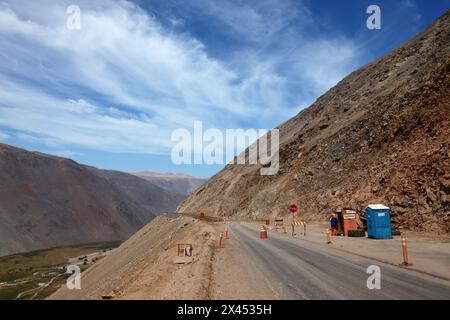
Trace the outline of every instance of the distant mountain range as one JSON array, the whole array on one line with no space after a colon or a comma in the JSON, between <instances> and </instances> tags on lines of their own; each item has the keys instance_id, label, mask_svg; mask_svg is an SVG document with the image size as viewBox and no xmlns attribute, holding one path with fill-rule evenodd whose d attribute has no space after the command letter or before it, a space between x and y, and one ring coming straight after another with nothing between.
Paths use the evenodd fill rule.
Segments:
<instances>
[{"instance_id":1,"label":"distant mountain range","mask_svg":"<svg viewBox=\"0 0 450 320\"><path fill-rule=\"evenodd\" d=\"M188 195L200 187L206 180L193 177L185 174L179 173L165 173L143 172L137 172L139 173L134 173L134 175L151 182L169 191L178 193L184 196Z\"/></svg>"},{"instance_id":2,"label":"distant mountain range","mask_svg":"<svg viewBox=\"0 0 450 320\"><path fill-rule=\"evenodd\" d=\"M15 253L60 246L126 239L160 213L173 211L188 192L194 188L196 182L190 182L190 178L182 176L178 186L176 175L166 183L164 174L153 182L150 177L143 179L134 175L115 171L103 170L79 164L72 160L35 152L31 152L0 143L0 256ZM174 186L175 191L171 191L170 186Z\"/></svg>"}]
</instances>

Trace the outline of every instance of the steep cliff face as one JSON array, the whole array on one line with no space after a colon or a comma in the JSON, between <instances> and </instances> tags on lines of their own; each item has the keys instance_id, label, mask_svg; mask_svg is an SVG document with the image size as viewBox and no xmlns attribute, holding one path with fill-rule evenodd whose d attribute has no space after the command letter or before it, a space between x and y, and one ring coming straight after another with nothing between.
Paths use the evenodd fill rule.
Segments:
<instances>
[{"instance_id":1,"label":"steep cliff face","mask_svg":"<svg viewBox=\"0 0 450 320\"><path fill-rule=\"evenodd\" d=\"M95 168L81 165L71 160L23 150L0 143L0 256L20 252L59 246L114 240L124 240L143 226L159 213L173 211L182 199L180 195L172 193L135 176L120 172L99 170Z\"/></svg>"},{"instance_id":2,"label":"steep cliff face","mask_svg":"<svg viewBox=\"0 0 450 320\"><path fill-rule=\"evenodd\" d=\"M450 10L427 29L400 47L351 74L322 96L311 106L280 126L280 170L276 176L261 176L259 172L260 166L229 165L211 179L178 206L178 212L196 212L204 207L212 214L220 214L265 217L269 216L286 215L289 204L293 201L299 205L300 212L310 219L322 219L328 211L338 206L352 206L362 211L368 203L383 203L391 207L393 212L393 222L411 229L439 232L450 232L450 147Z\"/></svg>"}]
</instances>

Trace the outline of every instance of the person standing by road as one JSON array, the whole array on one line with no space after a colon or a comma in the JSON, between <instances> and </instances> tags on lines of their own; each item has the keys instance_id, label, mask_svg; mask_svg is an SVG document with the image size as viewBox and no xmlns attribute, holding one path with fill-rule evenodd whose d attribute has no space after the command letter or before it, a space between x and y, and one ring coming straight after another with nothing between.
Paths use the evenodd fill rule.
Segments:
<instances>
[{"instance_id":1,"label":"person standing by road","mask_svg":"<svg viewBox=\"0 0 450 320\"><path fill-rule=\"evenodd\" d=\"M331 235L335 236L337 234L338 226L338 219L336 218L336 214L333 213L331 216L330 221L331 229L330 227L331 233Z\"/></svg>"}]
</instances>

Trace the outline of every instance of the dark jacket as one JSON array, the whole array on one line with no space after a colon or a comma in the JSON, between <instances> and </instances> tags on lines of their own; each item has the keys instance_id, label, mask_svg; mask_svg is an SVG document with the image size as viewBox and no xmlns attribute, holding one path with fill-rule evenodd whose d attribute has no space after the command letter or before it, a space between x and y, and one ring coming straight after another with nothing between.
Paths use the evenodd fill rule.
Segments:
<instances>
[{"instance_id":1,"label":"dark jacket","mask_svg":"<svg viewBox=\"0 0 450 320\"><path fill-rule=\"evenodd\" d=\"M338 227L338 219L336 217L332 217L331 219L330 217L331 228L337 229Z\"/></svg>"}]
</instances>

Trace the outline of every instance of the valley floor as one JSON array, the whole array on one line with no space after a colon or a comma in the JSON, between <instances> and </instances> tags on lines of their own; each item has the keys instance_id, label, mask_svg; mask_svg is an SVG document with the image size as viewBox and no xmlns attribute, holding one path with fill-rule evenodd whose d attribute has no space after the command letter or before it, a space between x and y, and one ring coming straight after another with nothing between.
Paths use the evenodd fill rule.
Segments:
<instances>
[{"instance_id":1,"label":"valley floor","mask_svg":"<svg viewBox=\"0 0 450 320\"><path fill-rule=\"evenodd\" d=\"M68 263L80 265L81 271L85 269L92 263L100 259L111 252L112 248L117 247L120 243L118 240L113 242L98 243L75 246L53 248L42 250L29 252L0 257L0 300L27 299L40 299L44 298L58 289L66 280L69 276L66 272L65 267Z\"/></svg>"}]
</instances>

